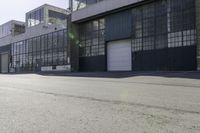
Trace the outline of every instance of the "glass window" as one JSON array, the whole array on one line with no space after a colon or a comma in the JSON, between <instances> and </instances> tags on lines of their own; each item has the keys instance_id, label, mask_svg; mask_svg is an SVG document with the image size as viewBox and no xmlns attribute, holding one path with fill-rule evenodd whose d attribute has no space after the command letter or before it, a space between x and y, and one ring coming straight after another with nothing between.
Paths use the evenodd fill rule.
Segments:
<instances>
[{"instance_id":1,"label":"glass window","mask_svg":"<svg viewBox=\"0 0 200 133\"><path fill-rule=\"evenodd\" d=\"M2 25L0 27L0 38L4 37L11 34L11 32L10 25L6 24Z\"/></svg>"},{"instance_id":2,"label":"glass window","mask_svg":"<svg viewBox=\"0 0 200 133\"><path fill-rule=\"evenodd\" d=\"M67 30L65 29L66 30L62 30L48 34L43 35L18 42L12 44L11 49L12 58L11 63L11 67L15 68L18 71L32 71L35 69L37 61L41 61L42 66L62 65L69 64L67 60L68 55L67 34Z\"/></svg>"},{"instance_id":3,"label":"glass window","mask_svg":"<svg viewBox=\"0 0 200 133\"><path fill-rule=\"evenodd\" d=\"M105 29L105 19L100 19L99 22L99 29Z\"/></svg>"},{"instance_id":4,"label":"glass window","mask_svg":"<svg viewBox=\"0 0 200 133\"><path fill-rule=\"evenodd\" d=\"M86 7L87 6L88 6L92 5L98 2L105 1L103 0L72 0L72 5L73 11L75 11Z\"/></svg>"},{"instance_id":5,"label":"glass window","mask_svg":"<svg viewBox=\"0 0 200 133\"><path fill-rule=\"evenodd\" d=\"M104 19L100 19L92 21L83 24L79 27L81 27L80 30L80 56L85 57L89 56L93 56L104 55L105 53L105 46L104 32L105 24Z\"/></svg>"},{"instance_id":6,"label":"glass window","mask_svg":"<svg viewBox=\"0 0 200 133\"><path fill-rule=\"evenodd\" d=\"M75 11L83 8L86 7L86 2L88 1L84 0L73 0L73 4L72 2L73 6L73 11Z\"/></svg>"},{"instance_id":7,"label":"glass window","mask_svg":"<svg viewBox=\"0 0 200 133\"><path fill-rule=\"evenodd\" d=\"M35 38L34 37L32 41L34 42L32 42L33 48L33 52L36 52L37 50L37 39Z\"/></svg>"},{"instance_id":8,"label":"glass window","mask_svg":"<svg viewBox=\"0 0 200 133\"><path fill-rule=\"evenodd\" d=\"M61 49L64 47L64 32L63 31L59 31L58 34L58 48L62 48Z\"/></svg>"},{"instance_id":9,"label":"glass window","mask_svg":"<svg viewBox=\"0 0 200 133\"><path fill-rule=\"evenodd\" d=\"M26 16L27 26L30 27L31 27L31 14L27 14Z\"/></svg>"},{"instance_id":10,"label":"glass window","mask_svg":"<svg viewBox=\"0 0 200 133\"><path fill-rule=\"evenodd\" d=\"M132 50L135 52L145 50L160 49L170 47L168 48L175 47L189 46L197 44L196 43L195 18L195 11L194 0L161 0L150 4L146 4L146 5L134 8L132 12L133 18L133 27L132 46Z\"/></svg>"},{"instance_id":11,"label":"glass window","mask_svg":"<svg viewBox=\"0 0 200 133\"><path fill-rule=\"evenodd\" d=\"M25 27L26 26L22 25L15 24L14 27L14 35L18 35L25 32Z\"/></svg>"},{"instance_id":12,"label":"glass window","mask_svg":"<svg viewBox=\"0 0 200 133\"><path fill-rule=\"evenodd\" d=\"M137 52L137 51L141 51L142 49L142 38L135 38L137 39L133 39L132 42L132 51Z\"/></svg>"},{"instance_id":13,"label":"glass window","mask_svg":"<svg viewBox=\"0 0 200 133\"><path fill-rule=\"evenodd\" d=\"M58 24L64 26L62 27L66 27L67 21L67 15L62 13L50 10L48 12L49 16L48 14L48 24L51 24L49 25L54 24Z\"/></svg>"},{"instance_id":14,"label":"glass window","mask_svg":"<svg viewBox=\"0 0 200 133\"><path fill-rule=\"evenodd\" d=\"M44 22L44 8L41 8L39 11L40 15L40 19L39 17L40 23L42 23Z\"/></svg>"},{"instance_id":15,"label":"glass window","mask_svg":"<svg viewBox=\"0 0 200 133\"><path fill-rule=\"evenodd\" d=\"M35 13L36 17L35 15L35 25L38 25L40 22L41 17L40 16L40 10L37 10Z\"/></svg>"},{"instance_id":16,"label":"glass window","mask_svg":"<svg viewBox=\"0 0 200 133\"><path fill-rule=\"evenodd\" d=\"M39 9L35 11L28 13L26 17L28 18L26 18L28 27L34 26L44 22L44 9L42 8L40 9Z\"/></svg>"},{"instance_id":17,"label":"glass window","mask_svg":"<svg viewBox=\"0 0 200 133\"><path fill-rule=\"evenodd\" d=\"M36 38L37 40L36 46L37 50L35 51L39 52L41 50L41 46L40 43L41 45L40 40L40 36Z\"/></svg>"}]
</instances>

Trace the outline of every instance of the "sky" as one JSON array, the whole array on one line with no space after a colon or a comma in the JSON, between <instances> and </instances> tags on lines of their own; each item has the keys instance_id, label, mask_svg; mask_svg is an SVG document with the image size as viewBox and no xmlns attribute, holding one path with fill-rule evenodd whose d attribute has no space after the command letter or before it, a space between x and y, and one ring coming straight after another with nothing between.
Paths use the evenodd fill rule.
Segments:
<instances>
[{"instance_id":1,"label":"sky","mask_svg":"<svg viewBox=\"0 0 200 133\"><path fill-rule=\"evenodd\" d=\"M66 9L68 8L68 0L3 0L1 1L0 10L0 25L5 23L11 20L25 21L25 13L44 4L49 4L60 7Z\"/></svg>"}]
</instances>

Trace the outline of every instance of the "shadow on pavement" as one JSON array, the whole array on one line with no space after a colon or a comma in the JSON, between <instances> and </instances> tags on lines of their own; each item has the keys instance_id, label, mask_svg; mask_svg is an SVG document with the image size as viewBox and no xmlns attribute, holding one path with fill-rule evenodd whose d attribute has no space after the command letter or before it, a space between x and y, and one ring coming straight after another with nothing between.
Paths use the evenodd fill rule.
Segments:
<instances>
[{"instance_id":1,"label":"shadow on pavement","mask_svg":"<svg viewBox=\"0 0 200 133\"><path fill-rule=\"evenodd\" d=\"M90 77L99 78L127 78L131 77L146 76L164 77L171 78L179 78L196 79L200 79L200 73L199 71L181 72L175 71L177 72L70 72L72 73L68 72L46 72L38 73L39 75L48 76L59 76L76 77L87 77L92 78Z\"/></svg>"},{"instance_id":2,"label":"shadow on pavement","mask_svg":"<svg viewBox=\"0 0 200 133\"><path fill-rule=\"evenodd\" d=\"M144 72L140 71L142 72L49 72L31 73L20 73L6 74L9 75L21 75L32 74L36 74L44 76L60 76L73 77L77 77L100 78L126 78L142 76L152 76L159 77L174 78L178 78L195 79L200 79L200 71L165 71L161 72L156 71L150 72Z\"/></svg>"}]
</instances>

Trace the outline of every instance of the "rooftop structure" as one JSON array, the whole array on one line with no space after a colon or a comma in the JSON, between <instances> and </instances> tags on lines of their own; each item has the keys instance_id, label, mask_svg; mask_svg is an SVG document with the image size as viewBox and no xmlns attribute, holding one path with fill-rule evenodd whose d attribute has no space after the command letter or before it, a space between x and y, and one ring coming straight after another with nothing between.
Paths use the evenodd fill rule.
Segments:
<instances>
[{"instance_id":1,"label":"rooftop structure","mask_svg":"<svg viewBox=\"0 0 200 133\"><path fill-rule=\"evenodd\" d=\"M25 23L23 22L18 21L14 20L12 20L4 24L0 25L0 39L2 38L10 35L13 36L21 34L25 32Z\"/></svg>"},{"instance_id":2,"label":"rooftop structure","mask_svg":"<svg viewBox=\"0 0 200 133\"><path fill-rule=\"evenodd\" d=\"M67 13L65 9L60 8L46 4L44 5L43 5L27 13L26 14L26 24L27 28L35 26L40 24L47 25L54 25L52 24L60 25L64 27L66 27L66 17Z\"/></svg>"},{"instance_id":3,"label":"rooftop structure","mask_svg":"<svg viewBox=\"0 0 200 133\"><path fill-rule=\"evenodd\" d=\"M41 71L52 70L56 71L59 70L66 70L70 71L70 61L67 42L67 13L65 9L64 9L46 4L43 5L26 13L26 21L24 22L15 21L11 21L1 26L0 41L0 68L1 72L5 73L10 72L22 72L26 71L31 72L39 70Z\"/></svg>"},{"instance_id":4,"label":"rooftop structure","mask_svg":"<svg viewBox=\"0 0 200 133\"><path fill-rule=\"evenodd\" d=\"M0 27L0 30L3 32L0 32L0 46L9 45L7 44L13 43L18 41L23 40L27 38L30 38L44 34L45 34L59 30L64 29L66 29L67 25L67 14L66 10L58 7L53 6L46 4L43 5L26 13L26 22L12 21L10 21L2 25L2 31Z\"/></svg>"}]
</instances>

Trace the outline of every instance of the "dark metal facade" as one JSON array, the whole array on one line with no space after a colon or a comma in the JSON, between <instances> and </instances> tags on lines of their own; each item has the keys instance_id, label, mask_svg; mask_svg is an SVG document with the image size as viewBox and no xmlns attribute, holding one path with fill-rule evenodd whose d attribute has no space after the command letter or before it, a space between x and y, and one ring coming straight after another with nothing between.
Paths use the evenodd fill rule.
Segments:
<instances>
[{"instance_id":1,"label":"dark metal facade","mask_svg":"<svg viewBox=\"0 0 200 133\"><path fill-rule=\"evenodd\" d=\"M79 27L80 45L80 57L87 57L94 56L105 55L105 20L103 19L98 19L96 20L91 21L80 25Z\"/></svg>"},{"instance_id":2,"label":"dark metal facade","mask_svg":"<svg viewBox=\"0 0 200 133\"><path fill-rule=\"evenodd\" d=\"M136 4L138 5L129 6L129 8L117 10L105 16L81 23L71 23L70 16L68 19L68 30L62 30L21 41L11 44L11 48L10 68L14 68L17 72L30 71L35 71L40 70L41 66L72 65L72 71L107 71L107 48L106 44L110 41L129 39L131 40L132 50L132 65L133 71L140 71L147 70L145 71L158 70L196 70L197 66L196 54L197 48L195 12L195 0L156 0L155 1L151 1L142 5ZM0 48L1 50L8 49L6 48Z\"/></svg>"},{"instance_id":3,"label":"dark metal facade","mask_svg":"<svg viewBox=\"0 0 200 133\"><path fill-rule=\"evenodd\" d=\"M131 10L126 10L128 11L119 12L121 13L112 14L108 16L105 17L106 22L105 23L105 35L106 33L105 40L108 41L118 40L120 39L129 38L131 37L132 29L132 19Z\"/></svg>"},{"instance_id":4,"label":"dark metal facade","mask_svg":"<svg viewBox=\"0 0 200 133\"><path fill-rule=\"evenodd\" d=\"M105 65L106 67L105 61L106 63L105 56L105 19L97 19L95 20L81 24L79 27L80 44L80 48L79 55L80 55L79 62L79 70L82 71L105 71Z\"/></svg>"},{"instance_id":5,"label":"dark metal facade","mask_svg":"<svg viewBox=\"0 0 200 133\"><path fill-rule=\"evenodd\" d=\"M195 15L195 0L161 0L159 1L142 6L133 9L133 33L132 40L133 62L133 70L196 70L196 45L197 43L196 38Z\"/></svg>"},{"instance_id":6,"label":"dark metal facade","mask_svg":"<svg viewBox=\"0 0 200 133\"><path fill-rule=\"evenodd\" d=\"M147 4L134 6L130 9L116 13L108 15L104 17L105 21L105 31L104 35L102 39L102 51L104 51L104 61L100 60L98 52L93 53L94 49L92 48L95 43L95 34L89 30L91 26L81 28L87 24L93 25L93 20L86 23L80 24L80 46L81 44L80 51L80 69L83 71L98 71L102 71L106 70L106 43L110 41L130 38L132 41L132 54L133 70L196 70L196 43L197 45L196 36L195 7L195 0L158 0ZM99 63L103 63L104 68L100 69L95 64ZM85 41L82 41L82 35L87 35Z\"/></svg>"}]
</instances>

